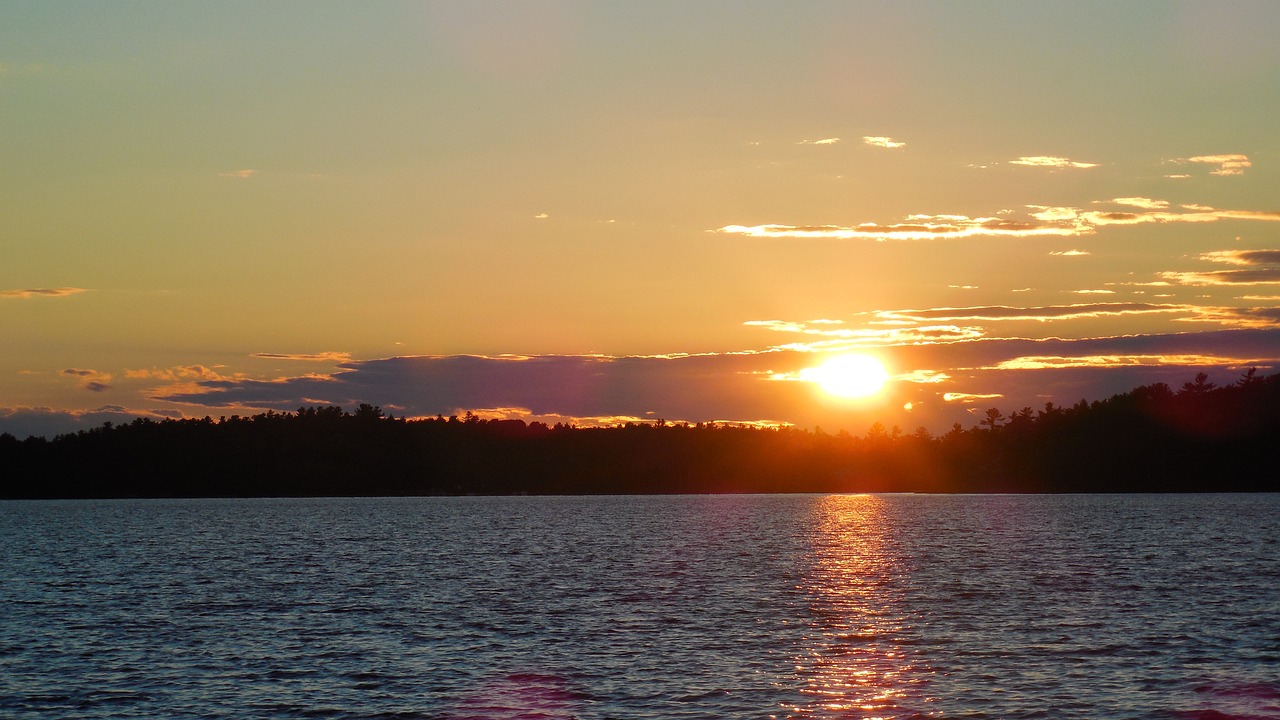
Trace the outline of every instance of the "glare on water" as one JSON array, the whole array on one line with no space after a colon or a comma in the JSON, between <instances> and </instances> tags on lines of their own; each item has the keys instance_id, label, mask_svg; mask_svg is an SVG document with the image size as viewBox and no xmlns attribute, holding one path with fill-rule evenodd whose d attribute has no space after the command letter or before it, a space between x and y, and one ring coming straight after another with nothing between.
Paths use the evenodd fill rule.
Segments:
<instances>
[{"instance_id":1,"label":"glare on water","mask_svg":"<svg viewBox=\"0 0 1280 720\"><path fill-rule=\"evenodd\" d=\"M929 671L907 655L903 647L905 623L897 610L903 605L893 578L903 573L902 560L893 550L892 528L885 519L885 500L877 495L827 496L814 505L813 567L803 583L812 597L812 623L819 639L810 651L796 659L796 672L808 683L802 692L812 700L806 705L794 708L795 717L846 717L893 718L910 692L924 683Z\"/></svg>"}]
</instances>

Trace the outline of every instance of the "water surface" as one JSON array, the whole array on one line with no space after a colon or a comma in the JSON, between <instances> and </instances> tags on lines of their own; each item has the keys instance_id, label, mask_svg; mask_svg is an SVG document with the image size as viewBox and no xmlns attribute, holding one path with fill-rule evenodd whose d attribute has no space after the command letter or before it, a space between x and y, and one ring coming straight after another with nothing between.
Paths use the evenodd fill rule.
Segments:
<instances>
[{"instance_id":1,"label":"water surface","mask_svg":"<svg viewBox=\"0 0 1280 720\"><path fill-rule=\"evenodd\" d=\"M0 503L0 716L16 718L916 718L1280 718L1280 495L955 496L873 495L869 496L758 496L26 501Z\"/></svg>"}]
</instances>

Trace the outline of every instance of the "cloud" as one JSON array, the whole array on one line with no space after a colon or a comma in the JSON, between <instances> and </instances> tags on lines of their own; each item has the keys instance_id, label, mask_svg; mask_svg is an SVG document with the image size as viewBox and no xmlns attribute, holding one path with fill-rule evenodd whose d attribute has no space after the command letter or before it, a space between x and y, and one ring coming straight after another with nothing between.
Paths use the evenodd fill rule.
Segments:
<instances>
[{"instance_id":1,"label":"cloud","mask_svg":"<svg viewBox=\"0 0 1280 720\"><path fill-rule=\"evenodd\" d=\"M345 362L350 360L350 353L331 351L313 354L283 353L273 353L261 352L252 354L251 357L269 359L310 362Z\"/></svg>"},{"instance_id":2,"label":"cloud","mask_svg":"<svg viewBox=\"0 0 1280 720\"><path fill-rule=\"evenodd\" d=\"M891 149L901 148L906 146L905 142L896 141L891 138L883 136L862 136L863 143L874 146Z\"/></svg>"},{"instance_id":3,"label":"cloud","mask_svg":"<svg viewBox=\"0 0 1280 720\"><path fill-rule=\"evenodd\" d=\"M1280 265L1280 250L1261 249L1257 250L1235 250L1207 252L1200 255L1201 259L1217 262L1243 266L1260 265Z\"/></svg>"},{"instance_id":4,"label":"cloud","mask_svg":"<svg viewBox=\"0 0 1280 720\"><path fill-rule=\"evenodd\" d=\"M1168 208L1169 204L1167 201L1153 199L1142 197L1118 197L1110 200L1111 203L1135 207L1152 210ZM1101 203L1106 201L1095 201L1095 203Z\"/></svg>"},{"instance_id":5,"label":"cloud","mask_svg":"<svg viewBox=\"0 0 1280 720\"><path fill-rule=\"evenodd\" d=\"M979 400L983 400L1003 398L1005 395L998 393L988 393L982 394L955 392L943 393L942 399L946 402L951 402L972 403Z\"/></svg>"},{"instance_id":6,"label":"cloud","mask_svg":"<svg viewBox=\"0 0 1280 720\"><path fill-rule=\"evenodd\" d=\"M535 219L546 219L550 216L547 213L543 212L539 213L534 216Z\"/></svg>"},{"instance_id":7,"label":"cloud","mask_svg":"<svg viewBox=\"0 0 1280 720\"><path fill-rule=\"evenodd\" d=\"M1186 285L1257 285L1280 284L1280 250L1258 249L1260 250L1233 250L1202 253L1199 258L1206 261L1238 266L1243 269L1222 270L1202 272L1182 272L1170 271L1158 273L1160 277Z\"/></svg>"},{"instance_id":8,"label":"cloud","mask_svg":"<svg viewBox=\"0 0 1280 720\"><path fill-rule=\"evenodd\" d=\"M1115 294L1115 291L1107 289L1081 289L1077 290L1069 291L1073 294L1088 295L1106 295Z\"/></svg>"},{"instance_id":9,"label":"cloud","mask_svg":"<svg viewBox=\"0 0 1280 720\"><path fill-rule=\"evenodd\" d=\"M991 306L933 308L921 310L897 310L876 312L877 317L918 321L1041 321L1093 318L1122 315L1185 312L1190 308L1185 305L1137 303L1091 303L1083 304L1031 307Z\"/></svg>"},{"instance_id":10,"label":"cloud","mask_svg":"<svg viewBox=\"0 0 1280 720\"><path fill-rule=\"evenodd\" d=\"M774 363L783 362L786 370L797 369L799 354L776 352L662 356L411 356L342 363L335 373L268 380L200 380L187 393L159 392L155 398L191 405L289 409L305 404L331 404L350 407L361 402L402 407L407 416L450 414L465 408L526 408L533 414L569 417L642 417L651 412L661 417L705 421L727 418L781 421L795 399L763 382L758 374L772 371Z\"/></svg>"},{"instance_id":11,"label":"cloud","mask_svg":"<svg viewBox=\"0 0 1280 720\"><path fill-rule=\"evenodd\" d=\"M1072 257L1087 256L1091 254L1090 252L1076 249L1065 251L1051 251L1049 254L1053 256Z\"/></svg>"},{"instance_id":12,"label":"cloud","mask_svg":"<svg viewBox=\"0 0 1280 720\"><path fill-rule=\"evenodd\" d=\"M39 288L21 289L0 291L0 298L15 298L24 299L36 297L65 297L90 291L84 288L68 287L61 287L59 288Z\"/></svg>"},{"instance_id":13,"label":"cloud","mask_svg":"<svg viewBox=\"0 0 1280 720\"><path fill-rule=\"evenodd\" d=\"M123 375L128 379L148 379L172 382L182 380L214 380L227 379L232 376L223 375L210 367L198 365L178 366L160 369L154 368L147 369L125 370Z\"/></svg>"},{"instance_id":14,"label":"cloud","mask_svg":"<svg viewBox=\"0 0 1280 720\"><path fill-rule=\"evenodd\" d=\"M1007 370L1014 369L1023 370L1094 367L1099 368L1176 365L1184 367L1217 366L1234 362L1229 359L1213 355L1181 354L1183 355L1120 355L1046 356L1024 356L997 363L992 369Z\"/></svg>"},{"instance_id":15,"label":"cloud","mask_svg":"<svg viewBox=\"0 0 1280 720\"><path fill-rule=\"evenodd\" d=\"M242 169L234 171L217 173L219 177L246 179L252 178L257 172L255 169Z\"/></svg>"},{"instance_id":16,"label":"cloud","mask_svg":"<svg viewBox=\"0 0 1280 720\"><path fill-rule=\"evenodd\" d=\"M869 222L854 226L821 225L797 226L770 224L753 226L727 225L712 232L762 238L815 238L893 240L918 240L951 239L982 236L1004 236L1021 237L1046 235L1067 236L1082 234L1078 224L1053 221L1022 221L990 217L971 218L959 215L910 215L904 223L884 225Z\"/></svg>"},{"instance_id":17,"label":"cloud","mask_svg":"<svg viewBox=\"0 0 1280 720\"><path fill-rule=\"evenodd\" d=\"M841 138L831 137L832 138L827 138L815 140L806 140L800 141L796 144L805 145L831 145L841 142Z\"/></svg>"},{"instance_id":18,"label":"cloud","mask_svg":"<svg viewBox=\"0 0 1280 720\"><path fill-rule=\"evenodd\" d=\"M1242 154L1224 154L1220 155L1205 155L1186 158L1185 162L1203 163L1217 165L1217 169L1211 170L1210 175L1221 176L1243 175L1246 168L1251 167L1251 162L1247 156Z\"/></svg>"},{"instance_id":19,"label":"cloud","mask_svg":"<svg viewBox=\"0 0 1280 720\"><path fill-rule=\"evenodd\" d=\"M1183 205L1181 211L1157 210L1133 211L1096 211L1067 206L1028 205L1029 217L1015 220L1003 212L1000 217L972 217L961 215L938 215L916 214L907 216L904 222L887 225L869 222L851 226L762 224L753 226L728 225L709 232L762 238L909 240L935 240L977 237L1028 237L1049 236L1072 237L1091 235L1101 226L1178 223L1209 223L1221 220L1249 220L1280 223L1280 211L1229 210L1200 205Z\"/></svg>"},{"instance_id":20,"label":"cloud","mask_svg":"<svg viewBox=\"0 0 1280 720\"><path fill-rule=\"evenodd\" d=\"M746 321L744 325L764 328L769 330L825 338L823 341L778 346L783 349L805 352L824 352L856 347L868 347L915 343L955 342L983 337L984 333L977 328L948 325L931 325L904 327L874 328L857 328L814 326L813 322L766 320L762 321ZM881 319L881 324L894 324L898 318L887 316Z\"/></svg>"},{"instance_id":21,"label":"cloud","mask_svg":"<svg viewBox=\"0 0 1280 720\"><path fill-rule=\"evenodd\" d=\"M174 383L148 391L151 398L200 416L218 407L223 414L291 410L307 405L337 405L350 409L363 402L381 406L404 418L482 412L502 417L571 419L584 425L629 418L733 422L862 430L873 422L942 428L972 419L962 398L997 400L1005 410L1101 398L1154 382L1183 383L1201 370L1229 381L1247 367L1280 367L1280 329L1276 309L1262 308L1226 315L1216 321L1255 321L1258 325L1229 329L1147 335L1040 339L984 336L983 329L965 326L965 321L1059 319L1145 313L1177 313L1183 306L1135 303L1096 303L1019 309L996 306L897 311L862 316L867 322L921 322L920 327L858 327L824 318L813 321L753 321L753 326L796 334L806 342L738 352L652 356L547 355L522 356L405 356L342 362L328 372L267 379L217 376L193 366L173 371ZM879 356L892 377L883 396L856 407L832 402L807 383L770 382L771 377L793 375L825 359L822 354L854 349ZM1219 309L1186 307L1187 318L1210 321ZM68 377L91 378L91 372L72 368ZM162 379L163 371L151 370L146 377ZM954 317L959 325L938 321Z\"/></svg>"},{"instance_id":22,"label":"cloud","mask_svg":"<svg viewBox=\"0 0 1280 720\"><path fill-rule=\"evenodd\" d=\"M1073 161L1063 157L1047 156L1024 156L1010 162L1010 164L1039 167L1064 168L1077 168L1084 169L1098 167L1097 163Z\"/></svg>"},{"instance_id":23,"label":"cloud","mask_svg":"<svg viewBox=\"0 0 1280 720\"><path fill-rule=\"evenodd\" d=\"M57 410L46 407L0 407L0 433L8 433L18 438L37 437L51 438L63 434L68 434L101 426L104 422L125 423L145 413L133 413L119 406L108 405L90 410Z\"/></svg>"},{"instance_id":24,"label":"cloud","mask_svg":"<svg viewBox=\"0 0 1280 720\"><path fill-rule=\"evenodd\" d=\"M61 375L77 378L81 381L82 389L97 393L113 389L108 383L113 379L111 374L91 369L68 368L61 371Z\"/></svg>"}]
</instances>

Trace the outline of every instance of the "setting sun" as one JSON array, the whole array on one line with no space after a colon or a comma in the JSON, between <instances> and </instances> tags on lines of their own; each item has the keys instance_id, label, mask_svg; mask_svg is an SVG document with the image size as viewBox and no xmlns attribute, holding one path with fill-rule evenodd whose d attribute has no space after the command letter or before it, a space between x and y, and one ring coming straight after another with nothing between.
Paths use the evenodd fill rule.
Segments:
<instances>
[{"instance_id":1,"label":"setting sun","mask_svg":"<svg viewBox=\"0 0 1280 720\"><path fill-rule=\"evenodd\" d=\"M802 379L815 383L827 394L839 398L860 398L874 395L881 390L889 378L888 372L880 361L868 355L840 355L829 359L817 366L809 368L801 372Z\"/></svg>"}]
</instances>

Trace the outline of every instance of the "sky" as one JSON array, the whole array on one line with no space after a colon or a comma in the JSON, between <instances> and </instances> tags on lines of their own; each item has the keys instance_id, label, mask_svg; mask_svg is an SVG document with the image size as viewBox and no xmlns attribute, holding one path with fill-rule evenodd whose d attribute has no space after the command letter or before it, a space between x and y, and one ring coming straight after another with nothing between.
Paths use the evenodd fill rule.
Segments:
<instances>
[{"instance_id":1,"label":"sky","mask_svg":"<svg viewBox=\"0 0 1280 720\"><path fill-rule=\"evenodd\" d=\"M138 417L217 417L369 402L400 418L463 414L591 425L633 421L739 422L863 433L875 422L907 431L975 425L991 406L1006 412L1099 399L1156 381L1178 387L1202 371L1220 385L1280 366L1280 20L1276 2L596 2L11 2L0 7L0 433L49 436ZM809 369L847 352L874 355L890 376L882 391L856 400L825 393Z\"/></svg>"}]
</instances>

